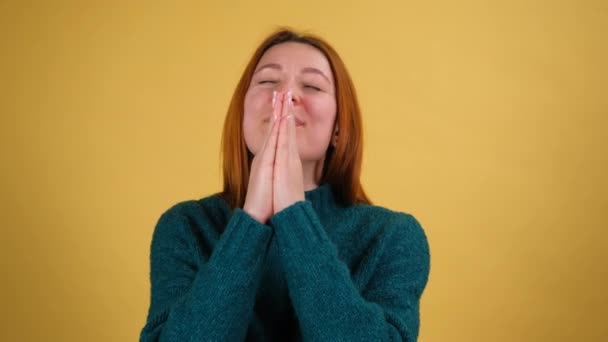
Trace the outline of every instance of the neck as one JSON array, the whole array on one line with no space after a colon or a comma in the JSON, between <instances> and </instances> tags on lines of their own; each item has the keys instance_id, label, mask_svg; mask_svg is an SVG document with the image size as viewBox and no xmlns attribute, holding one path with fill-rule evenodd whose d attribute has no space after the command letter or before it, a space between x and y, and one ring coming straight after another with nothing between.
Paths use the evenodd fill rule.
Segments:
<instances>
[{"instance_id":1,"label":"neck","mask_svg":"<svg viewBox=\"0 0 608 342\"><path fill-rule=\"evenodd\" d=\"M315 189L319 186L319 183L321 178L324 162L324 157L323 159L315 161L306 162L302 161L303 172L304 190L307 191Z\"/></svg>"}]
</instances>

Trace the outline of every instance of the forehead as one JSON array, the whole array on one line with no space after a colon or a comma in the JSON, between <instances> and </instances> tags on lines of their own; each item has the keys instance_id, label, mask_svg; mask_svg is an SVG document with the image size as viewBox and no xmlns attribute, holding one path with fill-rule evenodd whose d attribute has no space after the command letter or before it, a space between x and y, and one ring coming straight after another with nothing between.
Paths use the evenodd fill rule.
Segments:
<instances>
[{"instance_id":1,"label":"forehead","mask_svg":"<svg viewBox=\"0 0 608 342\"><path fill-rule=\"evenodd\" d=\"M285 43L277 44L266 51L258 63L258 67L270 63L275 63L280 65L284 68L293 68L300 69L310 67L317 68L330 76L332 75L330 66L328 61L324 54L316 48L308 44L293 42L287 42Z\"/></svg>"}]
</instances>

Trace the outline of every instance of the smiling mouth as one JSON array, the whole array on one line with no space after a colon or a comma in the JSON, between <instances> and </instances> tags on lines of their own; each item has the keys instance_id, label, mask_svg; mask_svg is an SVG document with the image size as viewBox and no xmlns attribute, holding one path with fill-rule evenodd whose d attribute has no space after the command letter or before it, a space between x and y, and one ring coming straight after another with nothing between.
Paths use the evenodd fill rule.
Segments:
<instances>
[{"instance_id":1,"label":"smiling mouth","mask_svg":"<svg viewBox=\"0 0 608 342\"><path fill-rule=\"evenodd\" d=\"M296 127L301 127L305 126L305 122L304 122L296 117L295 119ZM264 119L263 122L264 123L270 123L271 121L271 117L267 117L269 118Z\"/></svg>"}]
</instances>

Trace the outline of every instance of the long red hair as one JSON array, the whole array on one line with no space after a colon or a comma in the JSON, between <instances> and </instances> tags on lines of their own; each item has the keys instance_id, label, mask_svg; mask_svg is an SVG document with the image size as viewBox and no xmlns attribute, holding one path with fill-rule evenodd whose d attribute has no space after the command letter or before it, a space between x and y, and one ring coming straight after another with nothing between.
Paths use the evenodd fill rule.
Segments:
<instances>
[{"instance_id":1,"label":"long red hair","mask_svg":"<svg viewBox=\"0 0 608 342\"><path fill-rule=\"evenodd\" d=\"M300 34L288 29L280 29L266 38L254 52L239 81L230 102L224 124L221 147L223 170L223 190L221 194L232 208L243 207L247 191L251 162L253 157L246 145L242 127L244 108L244 100L256 67L263 54L274 45L289 42L296 42L312 46L322 52L328 60L334 77L337 108L336 124L339 128L335 147L329 144L320 182L330 184L338 200L345 205L360 203L371 204L363 189L360 180L363 146L363 137L361 113L353 82L342 60L332 46L319 37L307 34Z\"/></svg>"}]
</instances>

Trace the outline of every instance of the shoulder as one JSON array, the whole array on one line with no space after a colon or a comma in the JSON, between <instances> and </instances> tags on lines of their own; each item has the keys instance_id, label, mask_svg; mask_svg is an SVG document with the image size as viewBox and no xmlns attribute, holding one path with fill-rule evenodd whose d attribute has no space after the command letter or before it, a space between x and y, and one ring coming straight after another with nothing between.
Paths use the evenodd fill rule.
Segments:
<instances>
[{"instance_id":1,"label":"shoulder","mask_svg":"<svg viewBox=\"0 0 608 342\"><path fill-rule=\"evenodd\" d=\"M359 220L374 222L379 224L397 227L410 227L413 229L422 229L421 225L414 215L406 212L395 211L388 208L376 205L359 204L345 208L343 213L348 216L356 218Z\"/></svg>"},{"instance_id":2,"label":"shoulder","mask_svg":"<svg viewBox=\"0 0 608 342\"><path fill-rule=\"evenodd\" d=\"M359 209L365 211L372 218L376 218L381 226L377 240L383 255L387 263L395 262L404 267L408 273L417 272L420 276L422 286L418 287L421 294L428 277L430 266L430 248L427 236L424 229L418 219L413 215L409 213L391 210L383 207L370 205Z\"/></svg>"},{"instance_id":3,"label":"shoulder","mask_svg":"<svg viewBox=\"0 0 608 342\"><path fill-rule=\"evenodd\" d=\"M368 227L376 227L379 234L390 240L396 240L402 243L418 246L418 248L428 249L428 243L426 233L419 220L412 214L406 212L396 211L381 206L375 205L360 204L348 208L344 213L349 216L356 219L360 225Z\"/></svg>"},{"instance_id":4,"label":"shoulder","mask_svg":"<svg viewBox=\"0 0 608 342\"><path fill-rule=\"evenodd\" d=\"M161 219L166 218L187 217L194 218L218 211L224 211L229 210L228 205L222 197L218 194L214 194L198 199L191 199L177 202L164 211L161 215Z\"/></svg>"},{"instance_id":5,"label":"shoulder","mask_svg":"<svg viewBox=\"0 0 608 342\"><path fill-rule=\"evenodd\" d=\"M230 213L230 209L227 204L219 194L214 194L209 196L198 199L193 199L180 201L172 205L161 214L156 227L156 233L171 231L175 233L186 228L192 228L196 226L201 226L205 227L218 225L227 219Z\"/></svg>"}]
</instances>

